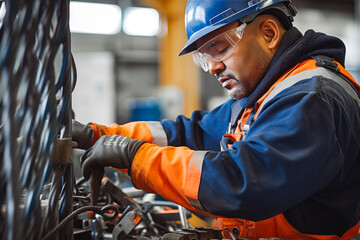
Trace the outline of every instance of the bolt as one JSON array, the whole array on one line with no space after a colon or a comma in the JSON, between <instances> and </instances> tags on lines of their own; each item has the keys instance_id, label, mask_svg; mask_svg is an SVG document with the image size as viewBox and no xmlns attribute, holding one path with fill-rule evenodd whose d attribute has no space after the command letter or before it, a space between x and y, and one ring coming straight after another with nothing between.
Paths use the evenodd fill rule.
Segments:
<instances>
[{"instance_id":1,"label":"bolt","mask_svg":"<svg viewBox=\"0 0 360 240\"><path fill-rule=\"evenodd\" d=\"M238 235L240 232L238 228L236 227L235 226L232 230L232 232L236 235Z\"/></svg>"}]
</instances>

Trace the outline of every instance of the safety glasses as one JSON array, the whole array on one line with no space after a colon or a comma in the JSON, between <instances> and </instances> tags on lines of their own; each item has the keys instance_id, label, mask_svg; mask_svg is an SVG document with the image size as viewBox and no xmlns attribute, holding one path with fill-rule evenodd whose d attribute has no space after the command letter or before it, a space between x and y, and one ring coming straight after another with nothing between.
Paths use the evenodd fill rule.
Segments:
<instances>
[{"instance_id":1,"label":"safety glasses","mask_svg":"<svg viewBox=\"0 0 360 240\"><path fill-rule=\"evenodd\" d=\"M216 62L220 62L227 58L233 50L235 46L239 43L243 36L244 31L247 23L244 23L239 26L233 29L227 31L213 38L207 42L199 48L193 54L194 59L195 59L206 73L209 69L207 63L209 59Z\"/></svg>"}]
</instances>

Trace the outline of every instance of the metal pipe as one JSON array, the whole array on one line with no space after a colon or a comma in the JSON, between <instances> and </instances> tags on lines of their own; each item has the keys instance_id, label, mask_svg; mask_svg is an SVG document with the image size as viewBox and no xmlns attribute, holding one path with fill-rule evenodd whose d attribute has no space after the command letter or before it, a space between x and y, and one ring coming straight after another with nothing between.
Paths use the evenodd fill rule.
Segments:
<instances>
[{"instance_id":1,"label":"metal pipe","mask_svg":"<svg viewBox=\"0 0 360 240\"><path fill-rule=\"evenodd\" d=\"M181 222L183 228L185 229L189 229L189 223L186 216L186 209L183 207L179 205L178 204L178 208Z\"/></svg>"}]
</instances>

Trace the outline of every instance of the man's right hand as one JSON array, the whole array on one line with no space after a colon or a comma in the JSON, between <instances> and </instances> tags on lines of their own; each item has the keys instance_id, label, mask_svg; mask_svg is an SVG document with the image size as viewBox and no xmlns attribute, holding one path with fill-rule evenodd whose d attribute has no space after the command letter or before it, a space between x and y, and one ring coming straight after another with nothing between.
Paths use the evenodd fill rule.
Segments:
<instances>
[{"instance_id":1,"label":"man's right hand","mask_svg":"<svg viewBox=\"0 0 360 240\"><path fill-rule=\"evenodd\" d=\"M76 142L78 144L76 148L78 148L86 150L90 148L92 146L94 137L94 130L89 126L91 125L87 124L85 125L73 119L72 122L72 140Z\"/></svg>"},{"instance_id":2,"label":"man's right hand","mask_svg":"<svg viewBox=\"0 0 360 240\"><path fill-rule=\"evenodd\" d=\"M119 169L128 169L130 173L130 168L134 158L138 150L145 141L141 141L119 135L105 135L100 138L94 145L85 152L81 158L81 162L82 172L85 179L89 179L91 174L95 171L104 169L104 167L111 167Z\"/></svg>"}]
</instances>

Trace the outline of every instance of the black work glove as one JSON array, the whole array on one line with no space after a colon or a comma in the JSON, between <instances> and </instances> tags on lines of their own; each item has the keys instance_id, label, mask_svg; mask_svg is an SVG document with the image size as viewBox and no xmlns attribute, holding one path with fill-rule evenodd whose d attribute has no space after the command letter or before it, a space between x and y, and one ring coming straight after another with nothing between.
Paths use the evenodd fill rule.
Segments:
<instances>
[{"instance_id":1,"label":"black work glove","mask_svg":"<svg viewBox=\"0 0 360 240\"><path fill-rule=\"evenodd\" d=\"M93 170L102 169L105 167L112 167L120 169L129 169L131 165L136 153L140 147L146 141L141 141L119 135L105 135L100 138L91 148L87 150L81 158L82 172L85 179L89 179L90 176Z\"/></svg>"},{"instance_id":2,"label":"black work glove","mask_svg":"<svg viewBox=\"0 0 360 240\"><path fill-rule=\"evenodd\" d=\"M89 149L92 145L94 136L94 130L87 124L85 125L73 119L72 122L72 140L78 143L77 148L83 149L85 150Z\"/></svg>"}]
</instances>

